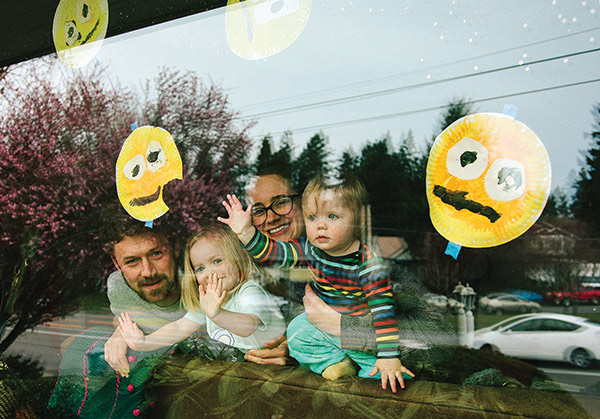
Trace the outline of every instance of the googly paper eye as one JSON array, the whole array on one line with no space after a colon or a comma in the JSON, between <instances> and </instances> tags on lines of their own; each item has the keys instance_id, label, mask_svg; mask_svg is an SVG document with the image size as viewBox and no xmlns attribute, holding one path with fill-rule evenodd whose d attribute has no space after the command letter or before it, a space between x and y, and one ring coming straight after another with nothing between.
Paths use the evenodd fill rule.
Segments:
<instances>
[{"instance_id":1,"label":"googly paper eye","mask_svg":"<svg viewBox=\"0 0 600 419\"><path fill-rule=\"evenodd\" d=\"M65 43L67 46L71 46L80 39L80 35L76 25L74 21L70 21L65 24Z\"/></svg>"},{"instance_id":2,"label":"googly paper eye","mask_svg":"<svg viewBox=\"0 0 600 419\"><path fill-rule=\"evenodd\" d=\"M488 163L488 151L482 144L470 138L466 137L461 140L448 151L447 162L448 172L454 176L464 180L470 180L478 178L482 174L486 168Z\"/></svg>"},{"instance_id":3,"label":"googly paper eye","mask_svg":"<svg viewBox=\"0 0 600 419\"><path fill-rule=\"evenodd\" d=\"M144 156L138 154L126 163L123 168L123 173L126 178L130 180L136 180L140 179L143 175L145 171L146 167Z\"/></svg>"},{"instance_id":4,"label":"googly paper eye","mask_svg":"<svg viewBox=\"0 0 600 419\"><path fill-rule=\"evenodd\" d=\"M87 0L79 0L76 7L76 12L77 18L80 23L85 23L89 21L90 19L91 14L90 5L89 5Z\"/></svg>"},{"instance_id":5,"label":"googly paper eye","mask_svg":"<svg viewBox=\"0 0 600 419\"><path fill-rule=\"evenodd\" d=\"M165 165L166 161L166 156L164 151L160 143L156 141L151 141L148 146L146 153L146 158L148 170L154 172L161 168Z\"/></svg>"},{"instance_id":6,"label":"googly paper eye","mask_svg":"<svg viewBox=\"0 0 600 419\"><path fill-rule=\"evenodd\" d=\"M525 190L527 181L525 167L520 162L510 159L497 159L491 166L486 175L485 180L485 189L490 198L497 201L511 201L522 196Z\"/></svg>"},{"instance_id":7,"label":"googly paper eye","mask_svg":"<svg viewBox=\"0 0 600 419\"><path fill-rule=\"evenodd\" d=\"M299 10L300 4L300 0L267 0L269 1L255 2L257 4L254 13L254 19L258 25L262 25L274 20L291 14Z\"/></svg>"}]
</instances>

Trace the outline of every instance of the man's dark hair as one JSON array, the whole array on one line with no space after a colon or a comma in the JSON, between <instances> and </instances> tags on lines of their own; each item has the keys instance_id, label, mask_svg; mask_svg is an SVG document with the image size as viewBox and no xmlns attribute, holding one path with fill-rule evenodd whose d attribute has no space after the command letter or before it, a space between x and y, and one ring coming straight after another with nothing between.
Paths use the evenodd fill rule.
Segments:
<instances>
[{"instance_id":1,"label":"man's dark hair","mask_svg":"<svg viewBox=\"0 0 600 419\"><path fill-rule=\"evenodd\" d=\"M172 231L168 229L168 213L158 219L154 220L152 228L146 226L145 222L137 220L130 216L119 203L105 207L102 216L102 224L99 235L100 239L104 244L104 249L109 256L114 256L114 245L127 236L131 237L139 234L148 233L163 235L172 243L175 237Z\"/></svg>"}]
</instances>

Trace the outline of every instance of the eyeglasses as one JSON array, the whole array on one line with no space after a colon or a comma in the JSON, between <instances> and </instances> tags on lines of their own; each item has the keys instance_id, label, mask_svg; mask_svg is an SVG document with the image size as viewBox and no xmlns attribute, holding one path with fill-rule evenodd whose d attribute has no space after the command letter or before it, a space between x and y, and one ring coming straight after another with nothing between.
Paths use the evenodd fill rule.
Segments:
<instances>
[{"instance_id":1,"label":"eyeglasses","mask_svg":"<svg viewBox=\"0 0 600 419\"><path fill-rule=\"evenodd\" d=\"M279 216L284 216L291 212L293 208L293 200L300 195L285 195L274 200L268 207L260 206L252 206L251 213L253 224L257 225L261 225L266 221L267 215L268 210L270 210L275 214Z\"/></svg>"}]
</instances>

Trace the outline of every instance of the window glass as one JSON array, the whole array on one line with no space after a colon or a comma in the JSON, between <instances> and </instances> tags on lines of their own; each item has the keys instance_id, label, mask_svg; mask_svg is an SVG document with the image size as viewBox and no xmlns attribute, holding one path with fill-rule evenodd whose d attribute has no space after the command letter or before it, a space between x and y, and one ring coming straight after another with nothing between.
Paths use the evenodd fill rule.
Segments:
<instances>
[{"instance_id":1,"label":"window glass","mask_svg":"<svg viewBox=\"0 0 600 419\"><path fill-rule=\"evenodd\" d=\"M472 409L509 415L583 417L589 408L582 395L600 396L580 367L595 368L586 352L599 323L598 300L589 295L600 290L598 167L600 148L600 4L597 0L532 2L517 0L379 1L229 0L220 7L178 18L177 4L206 3L171 0L164 15L151 16L161 3L153 0L142 6L121 0L59 0L34 12L29 26L44 34L23 38L21 57L35 57L51 39L59 52L0 67L0 355L15 378L14 400L40 417L52 417L45 407L58 380L51 405L78 416L143 416L151 406L148 387L156 389L159 418L188 397L208 411L184 411L182 415L243 415L240 399L257 404L245 408L272 417L290 416L289 406L306 406L305 416L335 417L358 411L375 416L400 409L383 396L391 390L367 381L372 370L404 372L405 392L439 383L444 403L460 409L452 394L467 394ZM578 331L542 350L524 335L497 332ZM20 17L3 12L3 29L30 34ZM549 388L568 391L551 397L557 404L527 402ZM490 398L472 401L472 385L491 387ZM166 325L170 341L152 346L151 334ZM505 385L523 388L527 396L518 402L507 396ZM113 390L136 399L126 411ZM559 362L564 374L547 373L546 361ZM239 373L241 385L218 381ZM307 391L288 393L287 380ZM567 316L543 320L537 311ZM145 26L136 30L114 35L119 29ZM111 344L123 357L111 357ZM166 394L171 381L181 386ZM532 406L549 406L547 411L534 411ZM127 334L128 342L110 340ZM337 398L341 387L352 389Z\"/></svg>"}]
</instances>

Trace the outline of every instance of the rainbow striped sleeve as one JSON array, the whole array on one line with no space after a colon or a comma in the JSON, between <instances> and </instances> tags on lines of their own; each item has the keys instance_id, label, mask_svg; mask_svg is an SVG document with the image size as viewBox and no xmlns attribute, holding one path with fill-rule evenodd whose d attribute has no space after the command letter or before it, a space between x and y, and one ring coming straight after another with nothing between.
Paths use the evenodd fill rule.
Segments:
<instances>
[{"instance_id":1,"label":"rainbow striped sleeve","mask_svg":"<svg viewBox=\"0 0 600 419\"><path fill-rule=\"evenodd\" d=\"M296 266L306 266L303 248L307 239L303 238L287 242L276 241L269 238L257 229L255 229L255 233L252 238L244 247L255 260L260 263L271 266L293 267Z\"/></svg>"},{"instance_id":2,"label":"rainbow striped sleeve","mask_svg":"<svg viewBox=\"0 0 600 419\"><path fill-rule=\"evenodd\" d=\"M359 281L364 293L371 313L373 317L373 323L376 334L377 358L394 358L400 355L399 349L400 341L398 325L395 312L391 281L388 274L389 272L386 266L380 258L370 258L363 263L361 271L359 275Z\"/></svg>"}]
</instances>

